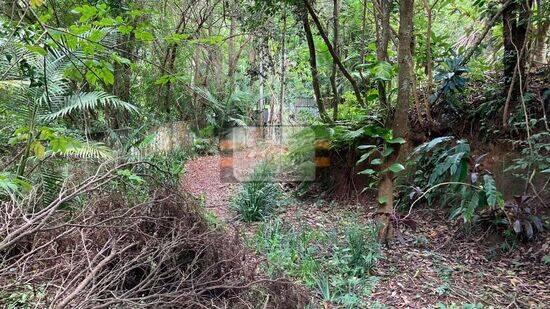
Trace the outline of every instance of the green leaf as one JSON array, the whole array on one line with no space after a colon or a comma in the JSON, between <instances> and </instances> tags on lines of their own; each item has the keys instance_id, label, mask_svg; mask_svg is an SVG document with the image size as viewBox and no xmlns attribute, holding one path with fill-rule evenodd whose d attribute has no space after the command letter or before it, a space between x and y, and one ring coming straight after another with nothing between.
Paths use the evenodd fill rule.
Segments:
<instances>
[{"instance_id":1,"label":"green leaf","mask_svg":"<svg viewBox=\"0 0 550 309\"><path fill-rule=\"evenodd\" d=\"M141 177L135 174L131 171L127 169L117 170L117 174L124 177L133 182L139 183L143 183L145 181Z\"/></svg>"},{"instance_id":2,"label":"green leaf","mask_svg":"<svg viewBox=\"0 0 550 309\"><path fill-rule=\"evenodd\" d=\"M394 152L394 149L391 147L386 147L381 154L382 154L382 156L386 157L390 155Z\"/></svg>"},{"instance_id":3,"label":"green leaf","mask_svg":"<svg viewBox=\"0 0 550 309\"><path fill-rule=\"evenodd\" d=\"M367 175L372 175L376 173L376 171L372 169L366 169L364 170L359 172L358 174Z\"/></svg>"},{"instance_id":4,"label":"green leaf","mask_svg":"<svg viewBox=\"0 0 550 309\"><path fill-rule=\"evenodd\" d=\"M102 73L101 75L103 80L106 85L113 85L114 83L114 75L107 67L103 67L102 69Z\"/></svg>"},{"instance_id":5,"label":"green leaf","mask_svg":"<svg viewBox=\"0 0 550 309\"><path fill-rule=\"evenodd\" d=\"M95 25L102 27L108 27L116 25L117 23L115 19L109 17L105 17L99 20L100 21L95 22Z\"/></svg>"},{"instance_id":6,"label":"green leaf","mask_svg":"<svg viewBox=\"0 0 550 309\"><path fill-rule=\"evenodd\" d=\"M363 150L370 149L377 147L376 145L361 145L357 147L359 150Z\"/></svg>"},{"instance_id":7,"label":"green leaf","mask_svg":"<svg viewBox=\"0 0 550 309\"><path fill-rule=\"evenodd\" d=\"M388 202L388 197L386 196L382 196L378 198L379 205L380 204L384 204Z\"/></svg>"},{"instance_id":8,"label":"green leaf","mask_svg":"<svg viewBox=\"0 0 550 309\"><path fill-rule=\"evenodd\" d=\"M165 40L169 43L178 43L185 40L189 39L190 35L188 34L184 34L174 33L176 34L171 34L165 37Z\"/></svg>"},{"instance_id":9,"label":"green leaf","mask_svg":"<svg viewBox=\"0 0 550 309\"><path fill-rule=\"evenodd\" d=\"M30 0L30 3L32 7L38 7L42 5L45 1L46 0Z\"/></svg>"},{"instance_id":10,"label":"green leaf","mask_svg":"<svg viewBox=\"0 0 550 309\"><path fill-rule=\"evenodd\" d=\"M397 173L403 171L405 168L402 164L398 163L393 163L388 169L394 173Z\"/></svg>"},{"instance_id":11,"label":"green leaf","mask_svg":"<svg viewBox=\"0 0 550 309\"><path fill-rule=\"evenodd\" d=\"M118 63L123 64L130 65L131 63L131 61L127 58L121 56L115 53L112 53L111 55L111 59L112 59Z\"/></svg>"},{"instance_id":12,"label":"green leaf","mask_svg":"<svg viewBox=\"0 0 550 309\"><path fill-rule=\"evenodd\" d=\"M41 54L39 55L45 56L47 53L47 51L43 48L41 46L35 45L25 45L25 48L30 51L34 53Z\"/></svg>"},{"instance_id":13,"label":"green leaf","mask_svg":"<svg viewBox=\"0 0 550 309\"><path fill-rule=\"evenodd\" d=\"M394 144L402 144L406 143L406 140L405 139L401 137L397 137L387 141L387 143Z\"/></svg>"},{"instance_id":14,"label":"green leaf","mask_svg":"<svg viewBox=\"0 0 550 309\"><path fill-rule=\"evenodd\" d=\"M30 148L31 150L37 158L41 159L44 158L45 152L45 147L39 141L35 141L31 143Z\"/></svg>"},{"instance_id":15,"label":"green leaf","mask_svg":"<svg viewBox=\"0 0 550 309\"><path fill-rule=\"evenodd\" d=\"M484 191L487 198L487 204L492 207L498 205L499 207L503 207L504 205L504 200L502 194L502 193L497 190L495 181L491 175L485 175L483 176L484 182Z\"/></svg>"},{"instance_id":16,"label":"green leaf","mask_svg":"<svg viewBox=\"0 0 550 309\"><path fill-rule=\"evenodd\" d=\"M26 181L19 178L15 175L8 173L0 173L0 193L4 192L10 194L18 194L22 191L28 191L32 189L32 185Z\"/></svg>"},{"instance_id":17,"label":"green leaf","mask_svg":"<svg viewBox=\"0 0 550 309\"><path fill-rule=\"evenodd\" d=\"M382 62L377 63L371 70L370 72L373 76L375 80L384 81L390 81L393 77L394 74L392 65L385 61L380 61Z\"/></svg>"},{"instance_id":18,"label":"green leaf","mask_svg":"<svg viewBox=\"0 0 550 309\"><path fill-rule=\"evenodd\" d=\"M82 111L90 109L94 110L101 106L109 105L113 108L118 108L133 112L137 112L137 108L133 105L117 98L117 97L101 91L94 91L92 92L80 93L66 97L65 100L64 106L52 113L42 116L41 118L46 121L50 121L56 119L61 118L76 111Z\"/></svg>"},{"instance_id":19,"label":"green leaf","mask_svg":"<svg viewBox=\"0 0 550 309\"><path fill-rule=\"evenodd\" d=\"M79 20L81 22L85 22L91 19L97 14L97 10L95 7L88 5L83 5L83 6L75 8L73 12L81 14L81 16Z\"/></svg>"},{"instance_id":20,"label":"green leaf","mask_svg":"<svg viewBox=\"0 0 550 309\"><path fill-rule=\"evenodd\" d=\"M382 164L382 160L378 158L374 159L369 163L372 165L378 165Z\"/></svg>"},{"instance_id":21,"label":"green leaf","mask_svg":"<svg viewBox=\"0 0 550 309\"><path fill-rule=\"evenodd\" d=\"M69 147L71 143L70 139L64 136L59 136L59 137L51 139L50 142L50 147L53 152L65 153Z\"/></svg>"},{"instance_id":22,"label":"green leaf","mask_svg":"<svg viewBox=\"0 0 550 309\"><path fill-rule=\"evenodd\" d=\"M131 32L134 28L132 26L128 25L121 25L117 27L117 30L122 34L130 34Z\"/></svg>"},{"instance_id":23,"label":"green leaf","mask_svg":"<svg viewBox=\"0 0 550 309\"><path fill-rule=\"evenodd\" d=\"M135 36L137 40L146 42L149 41L153 41L154 39L154 38L153 34L142 28L135 30Z\"/></svg>"},{"instance_id":24,"label":"green leaf","mask_svg":"<svg viewBox=\"0 0 550 309\"><path fill-rule=\"evenodd\" d=\"M372 149L366 153L362 155L358 161L356 163L357 165L363 162L371 156L373 152L377 150L378 149L374 148Z\"/></svg>"}]
</instances>

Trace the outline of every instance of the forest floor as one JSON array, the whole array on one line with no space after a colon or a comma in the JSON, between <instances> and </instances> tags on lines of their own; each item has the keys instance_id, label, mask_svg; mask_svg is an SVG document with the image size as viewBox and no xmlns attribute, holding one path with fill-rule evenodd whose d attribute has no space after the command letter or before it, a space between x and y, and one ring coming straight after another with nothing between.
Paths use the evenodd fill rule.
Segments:
<instances>
[{"instance_id":1,"label":"forest floor","mask_svg":"<svg viewBox=\"0 0 550 309\"><path fill-rule=\"evenodd\" d=\"M402 308L417 308L434 307L440 304L481 304L498 308L550 308L550 275L548 261L544 261L550 253L550 240L546 232L535 242L527 244L517 244L507 250L502 249L502 239L495 236L495 231L490 229L467 233L461 228L450 223L443 212L430 209L413 211L412 218L417 223L416 230L404 229L402 241L382 248L382 254L372 274L378 279L365 303ZM239 185L223 183L220 177L220 155L198 157L187 163L182 183L183 189L197 197L204 198L205 207L228 225L235 227L248 235L254 234L259 224L245 224L235 219L236 215L230 208L230 199ZM329 229L345 218L353 217L365 224L372 220L374 205L352 203L317 200L294 201L275 214L287 223L305 225L318 229ZM325 303L324 308L332 307ZM319 294L312 290L313 295Z\"/></svg>"}]
</instances>

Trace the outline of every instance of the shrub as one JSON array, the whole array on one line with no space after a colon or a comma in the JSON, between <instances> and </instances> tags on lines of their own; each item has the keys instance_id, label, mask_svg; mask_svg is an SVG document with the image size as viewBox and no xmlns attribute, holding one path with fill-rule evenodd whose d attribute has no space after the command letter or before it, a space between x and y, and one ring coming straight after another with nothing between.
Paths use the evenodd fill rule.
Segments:
<instances>
[{"instance_id":1,"label":"shrub","mask_svg":"<svg viewBox=\"0 0 550 309\"><path fill-rule=\"evenodd\" d=\"M281 195L280 189L274 181L273 183L273 167L267 164L263 163L256 167L250 177L250 181L245 183L244 184L241 189L233 199L230 206L237 211L243 221L248 222L263 220L266 216L270 215L278 204L277 202Z\"/></svg>"},{"instance_id":2,"label":"shrub","mask_svg":"<svg viewBox=\"0 0 550 309\"><path fill-rule=\"evenodd\" d=\"M464 140L456 140L452 137L440 137L423 144L415 149L411 155L410 163L415 169L413 182L414 186L409 197L415 200L411 206L424 196L430 204L440 200L442 206L453 205L450 215L451 219L461 217L466 222L471 222L476 220L481 210L488 208L504 207L504 200L502 194L497 190L495 182L491 174L487 171L480 168L484 155L475 157L471 155L470 145Z\"/></svg>"}]
</instances>

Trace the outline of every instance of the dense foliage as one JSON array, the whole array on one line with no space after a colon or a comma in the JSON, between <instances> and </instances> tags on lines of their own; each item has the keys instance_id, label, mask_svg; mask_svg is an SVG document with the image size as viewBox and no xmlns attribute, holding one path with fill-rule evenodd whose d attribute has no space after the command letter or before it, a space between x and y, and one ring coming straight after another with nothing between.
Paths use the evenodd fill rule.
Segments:
<instances>
[{"instance_id":1,"label":"dense foliage","mask_svg":"<svg viewBox=\"0 0 550 309\"><path fill-rule=\"evenodd\" d=\"M293 307L314 306L376 307L381 304L370 299L386 249L380 245L405 244L404 234L417 247L425 241L414 235L424 213L443 214L456 236L484 230L478 240L497 234L506 252L522 241L533 243L547 237L550 161L549 1L521 0L364 0L164 0L8 0L0 2L0 305L10 308L29 307ZM230 150L223 141L234 128L257 128L268 143L254 145L244 159L258 161L249 171L250 180L232 187L232 197L222 202L238 227L234 233L201 200L182 193L181 178L187 177L186 162L194 157L249 151L236 141ZM297 225L283 220L285 211L303 203L325 203L358 204L363 211L336 219L328 228L317 222ZM528 258L548 264L550 254L547 245ZM222 157L215 177L221 178L233 158ZM437 290L440 296L449 292L447 277L438 275L444 282ZM247 230L248 249L239 239L242 226ZM256 153L269 154L270 160L256 159ZM298 128L285 135L284 127ZM515 297L508 307L520 304ZM216 169L208 165L201 173Z\"/></svg>"}]
</instances>

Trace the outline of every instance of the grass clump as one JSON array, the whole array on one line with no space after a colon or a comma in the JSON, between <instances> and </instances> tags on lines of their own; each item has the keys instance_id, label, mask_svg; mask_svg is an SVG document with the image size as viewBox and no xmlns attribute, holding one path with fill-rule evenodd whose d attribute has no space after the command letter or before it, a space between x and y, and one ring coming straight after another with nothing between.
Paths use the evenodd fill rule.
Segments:
<instances>
[{"instance_id":1,"label":"grass clump","mask_svg":"<svg viewBox=\"0 0 550 309\"><path fill-rule=\"evenodd\" d=\"M318 228L289 226L278 219L261 224L253 240L256 250L266 256L267 261L264 265L268 274L272 276L286 275L298 280L308 287L316 291L320 299L348 307L357 307L364 303L363 298L369 296L378 279L372 272L380 256L379 244L376 240L376 229L372 226L362 226L355 222L349 222L330 230L325 230Z\"/></svg>"},{"instance_id":2,"label":"grass clump","mask_svg":"<svg viewBox=\"0 0 550 309\"><path fill-rule=\"evenodd\" d=\"M274 181L274 170L272 166L264 163L257 166L251 175L250 181L245 183L237 194L232 200L231 207L237 211L243 221L248 222L259 221L263 220L272 213L278 204L281 193L280 189Z\"/></svg>"}]
</instances>

